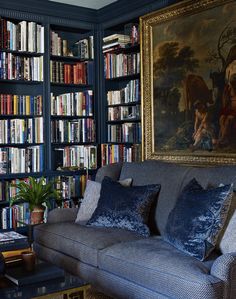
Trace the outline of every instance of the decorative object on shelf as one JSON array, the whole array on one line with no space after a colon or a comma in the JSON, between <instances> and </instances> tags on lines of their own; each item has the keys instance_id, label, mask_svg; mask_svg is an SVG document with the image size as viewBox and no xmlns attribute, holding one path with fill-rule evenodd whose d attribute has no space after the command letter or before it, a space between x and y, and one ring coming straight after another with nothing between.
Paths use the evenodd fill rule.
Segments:
<instances>
[{"instance_id":1,"label":"decorative object on shelf","mask_svg":"<svg viewBox=\"0 0 236 299\"><path fill-rule=\"evenodd\" d=\"M236 112L234 106L230 106L236 97L235 62L235 45L230 42L236 38L235 15L236 1L206 0L185 1L168 8L141 17L142 39L142 57L143 69L142 78L143 118L143 137L144 159L156 159L186 163L221 164L236 164L235 119ZM185 32L182 36L182 28L185 28ZM192 35L193 29L197 34ZM205 23L209 24L203 28Z\"/></svg>"},{"instance_id":2,"label":"decorative object on shelf","mask_svg":"<svg viewBox=\"0 0 236 299\"><path fill-rule=\"evenodd\" d=\"M29 272L30 272L34 271L35 267L36 257L36 255L34 251L25 251L21 253L21 257L22 257L24 269Z\"/></svg>"},{"instance_id":3,"label":"decorative object on shelf","mask_svg":"<svg viewBox=\"0 0 236 299\"><path fill-rule=\"evenodd\" d=\"M44 213L45 209L45 205L50 208L51 206L51 200L54 199L59 205L61 202L60 191L55 188L55 181L46 182L46 178L42 177L40 179L29 177L28 181L21 181L16 184L13 184L13 186L17 187L18 191L16 195L11 199L11 206L14 202L19 201L28 202L31 213L30 218L31 216L31 222L35 224L43 222Z\"/></svg>"}]
</instances>

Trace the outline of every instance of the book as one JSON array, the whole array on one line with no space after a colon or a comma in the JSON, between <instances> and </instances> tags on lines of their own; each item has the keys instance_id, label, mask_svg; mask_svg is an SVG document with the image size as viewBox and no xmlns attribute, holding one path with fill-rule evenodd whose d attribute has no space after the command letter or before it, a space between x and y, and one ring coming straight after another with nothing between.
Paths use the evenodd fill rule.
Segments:
<instances>
[{"instance_id":1,"label":"book","mask_svg":"<svg viewBox=\"0 0 236 299\"><path fill-rule=\"evenodd\" d=\"M33 283L37 283L43 281L47 281L47 280L59 278L64 276L64 270L61 269L51 264L42 262L40 262L35 265L35 267L34 271L30 272L25 271L24 267L21 265L7 269L5 275L5 277L14 283L19 286L28 285Z\"/></svg>"},{"instance_id":2,"label":"book","mask_svg":"<svg viewBox=\"0 0 236 299\"><path fill-rule=\"evenodd\" d=\"M1 252L15 250L28 248L29 247L28 238L25 236L18 233L14 231L7 231L9 232L0 233L0 250ZM8 218L8 211L6 211L6 218ZM8 208L9 210L10 212L10 208Z\"/></svg>"},{"instance_id":3,"label":"book","mask_svg":"<svg viewBox=\"0 0 236 299\"><path fill-rule=\"evenodd\" d=\"M18 249L14 250L6 251L1 252L4 257L5 260L9 258L15 257L19 257L23 251L30 251L29 245L28 247L26 247L23 249Z\"/></svg>"}]
</instances>

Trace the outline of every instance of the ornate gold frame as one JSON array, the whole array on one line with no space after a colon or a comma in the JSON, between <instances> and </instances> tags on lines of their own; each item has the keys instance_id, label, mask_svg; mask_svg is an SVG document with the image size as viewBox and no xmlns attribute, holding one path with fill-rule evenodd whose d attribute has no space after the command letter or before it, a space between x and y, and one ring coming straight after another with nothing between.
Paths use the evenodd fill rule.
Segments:
<instances>
[{"instance_id":1,"label":"ornate gold frame","mask_svg":"<svg viewBox=\"0 0 236 299\"><path fill-rule=\"evenodd\" d=\"M189 15L194 12L198 12L232 2L234 0L187 0L167 8L159 10L141 17L140 18L141 46L141 81L142 109L142 160L150 159L163 160L171 162L185 163L189 163L197 165L221 164L236 164L236 154L214 154L210 153L205 155L198 156L188 153L175 154L168 152L154 151L154 133L153 126L154 128L153 93L153 80L152 76L153 72L153 55L152 50L153 46L152 35L153 27L159 24L184 16Z\"/></svg>"}]
</instances>

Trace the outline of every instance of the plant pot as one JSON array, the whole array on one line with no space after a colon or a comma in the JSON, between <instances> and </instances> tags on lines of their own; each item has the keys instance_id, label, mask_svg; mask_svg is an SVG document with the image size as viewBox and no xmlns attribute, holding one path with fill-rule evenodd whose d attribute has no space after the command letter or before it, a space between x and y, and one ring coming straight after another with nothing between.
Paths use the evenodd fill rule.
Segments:
<instances>
[{"instance_id":1,"label":"plant pot","mask_svg":"<svg viewBox=\"0 0 236 299\"><path fill-rule=\"evenodd\" d=\"M44 218L44 214L45 208L44 206L35 206L33 210L31 211L30 218L32 224L36 224L43 223Z\"/></svg>"}]
</instances>

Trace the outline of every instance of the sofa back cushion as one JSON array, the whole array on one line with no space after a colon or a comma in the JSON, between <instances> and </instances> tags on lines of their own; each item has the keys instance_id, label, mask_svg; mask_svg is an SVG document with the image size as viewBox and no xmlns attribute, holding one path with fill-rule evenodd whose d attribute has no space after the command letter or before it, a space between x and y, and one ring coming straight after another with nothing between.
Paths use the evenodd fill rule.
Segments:
<instances>
[{"instance_id":1,"label":"sofa back cushion","mask_svg":"<svg viewBox=\"0 0 236 299\"><path fill-rule=\"evenodd\" d=\"M196 178L203 188L206 188L210 185L228 184L233 183L234 185L234 189L236 189L236 166L199 167L187 166L159 161L153 160L149 160L139 163L124 163L121 170L120 179L128 177L133 177L133 185L160 184L161 188L159 195L157 207L155 213L155 222L161 235L164 233L165 228L170 211L174 208L176 201L180 194L183 188L191 179Z\"/></svg>"}]
</instances>

